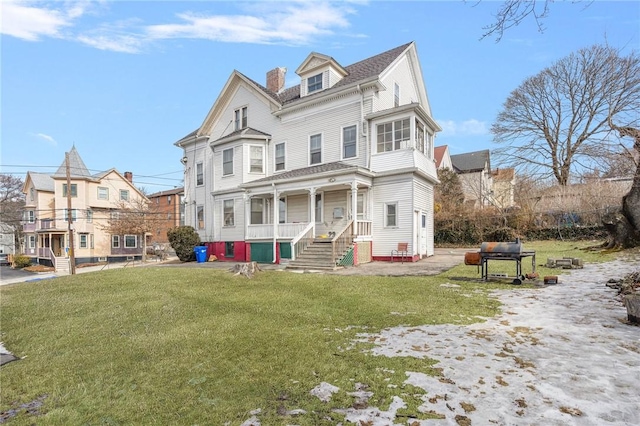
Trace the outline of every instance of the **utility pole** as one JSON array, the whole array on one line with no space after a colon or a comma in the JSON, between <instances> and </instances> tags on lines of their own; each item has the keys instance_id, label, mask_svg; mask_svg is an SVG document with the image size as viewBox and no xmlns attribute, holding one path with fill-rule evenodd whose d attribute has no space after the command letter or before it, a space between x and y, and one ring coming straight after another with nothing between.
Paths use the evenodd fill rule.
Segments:
<instances>
[{"instance_id":1,"label":"utility pole","mask_svg":"<svg viewBox=\"0 0 640 426\"><path fill-rule=\"evenodd\" d=\"M71 181L70 167L69 160L69 154L68 151L65 155L66 170L67 200L67 211L68 227L69 249L70 271L73 276L76 273L75 268L75 257L74 242L73 229L72 206Z\"/></svg>"}]
</instances>

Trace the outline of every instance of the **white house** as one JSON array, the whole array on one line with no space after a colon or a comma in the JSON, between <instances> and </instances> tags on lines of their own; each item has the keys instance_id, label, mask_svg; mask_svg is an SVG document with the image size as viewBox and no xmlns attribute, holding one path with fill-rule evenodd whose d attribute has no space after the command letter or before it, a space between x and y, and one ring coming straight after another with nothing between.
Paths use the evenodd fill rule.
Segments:
<instances>
[{"instance_id":1,"label":"white house","mask_svg":"<svg viewBox=\"0 0 640 426\"><path fill-rule=\"evenodd\" d=\"M266 74L266 87L237 71L233 71L200 127L174 144L183 150L185 210L185 223L194 227L208 247L208 253L222 260L276 262L287 259L291 266L307 265L305 257L324 262L325 267L396 258L398 244L407 243L406 258L413 261L433 254L433 187L437 180L434 158L434 135L442 129L433 120L415 43L411 42L344 67L332 57L313 52L306 57L295 71L301 83L285 87L286 68L275 68Z\"/></svg>"}]
</instances>

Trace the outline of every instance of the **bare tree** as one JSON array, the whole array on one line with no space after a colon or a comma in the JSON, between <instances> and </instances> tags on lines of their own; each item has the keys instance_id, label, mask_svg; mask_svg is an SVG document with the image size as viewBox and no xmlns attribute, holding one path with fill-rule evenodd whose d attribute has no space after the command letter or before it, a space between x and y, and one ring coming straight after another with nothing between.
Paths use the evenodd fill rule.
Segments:
<instances>
[{"instance_id":1,"label":"bare tree","mask_svg":"<svg viewBox=\"0 0 640 426\"><path fill-rule=\"evenodd\" d=\"M4 174L0 174L0 222L10 225L15 229L15 239L14 244L17 251L20 251L22 236L22 220L23 208L25 204L25 196L22 190L23 184L23 180L15 176Z\"/></svg>"},{"instance_id":2,"label":"bare tree","mask_svg":"<svg viewBox=\"0 0 640 426\"><path fill-rule=\"evenodd\" d=\"M164 220L163 213L159 212L155 205L151 203L145 198L137 198L130 201L120 201L110 212L108 217L101 223L97 225L112 235L135 235L139 237L142 245L142 258L146 261L146 239L147 235L152 233Z\"/></svg>"},{"instance_id":3,"label":"bare tree","mask_svg":"<svg viewBox=\"0 0 640 426\"><path fill-rule=\"evenodd\" d=\"M498 162L516 167L521 172L545 178L553 177L560 185L568 185L575 171L595 169L604 155L619 151L620 142L612 132L608 122L608 116L614 117L617 121L631 123L638 120L637 112L640 107L640 58L635 51L627 56L620 56L619 50L603 45L594 45L567 56L534 76L529 78L510 94L491 129L496 143L504 145L493 153Z\"/></svg>"},{"instance_id":4,"label":"bare tree","mask_svg":"<svg viewBox=\"0 0 640 426\"><path fill-rule=\"evenodd\" d=\"M631 188L627 194L622 198L622 205L620 211L608 216L603 223L610 236L609 240L604 244L608 248L621 247L626 248L640 245L640 164L637 164ZM637 154L640 155L640 128L637 126L618 126L609 118L609 124L611 128L618 132L620 137L626 137L633 138L633 147Z\"/></svg>"},{"instance_id":5,"label":"bare tree","mask_svg":"<svg viewBox=\"0 0 640 426\"><path fill-rule=\"evenodd\" d=\"M501 40L506 30L518 25L528 18L532 18L534 20L539 32L543 33L545 29L543 21L549 16L549 5L554 0L531 0L527 1L517 0L508 0L502 2L495 16L495 21L490 25L483 27L484 32L481 38L483 39L490 36L495 36L496 42ZM572 3L586 3L586 7L593 2L591 1L572 0Z\"/></svg>"}]
</instances>

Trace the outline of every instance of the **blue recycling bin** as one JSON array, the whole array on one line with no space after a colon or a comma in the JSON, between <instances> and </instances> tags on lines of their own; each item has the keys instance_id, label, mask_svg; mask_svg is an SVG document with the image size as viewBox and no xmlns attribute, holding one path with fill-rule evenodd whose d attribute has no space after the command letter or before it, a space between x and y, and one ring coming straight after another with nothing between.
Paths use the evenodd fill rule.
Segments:
<instances>
[{"instance_id":1,"label":"blue recycling bin","mask_svg":"<svg viewBox=\"0 0 640 426\"><path fill-rule=\"evenodd\" d=\"M198 263L202 263L206 262L207 248L206 246L195 246L194 249L196 260Z\"/></svg>"}]
</instances>

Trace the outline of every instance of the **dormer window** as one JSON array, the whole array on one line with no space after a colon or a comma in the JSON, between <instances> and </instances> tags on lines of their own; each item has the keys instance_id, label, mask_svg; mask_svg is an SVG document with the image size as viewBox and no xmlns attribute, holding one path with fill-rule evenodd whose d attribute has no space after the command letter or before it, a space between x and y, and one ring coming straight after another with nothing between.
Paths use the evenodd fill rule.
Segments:
<instances>
[{"instance_id":1,"label":"dormer window","mask_svg":"<svg viewBox=\"0 0 640 426\"><path fill-rule=\"evenodd\" d=\"M315 76L309 77L307 82L308 84L307 89L308 87L307 93L311 93L322 89L322 81L323 81L322 77L323 77L322 73L316 75Z\"/></svg>"},{"instance_id":2,"label":"dormer window","mask_svg":"<svg viewBox=\"0 0 640 426\"><path fill-rule=\"evenodd\" d=\"M247 107L241 107L243 108L236 109L234 112L234 130L239 130L247 127Z\"/></svg>"}]
</instances>

